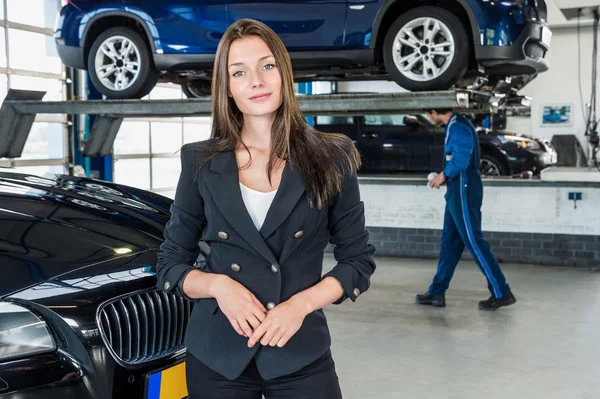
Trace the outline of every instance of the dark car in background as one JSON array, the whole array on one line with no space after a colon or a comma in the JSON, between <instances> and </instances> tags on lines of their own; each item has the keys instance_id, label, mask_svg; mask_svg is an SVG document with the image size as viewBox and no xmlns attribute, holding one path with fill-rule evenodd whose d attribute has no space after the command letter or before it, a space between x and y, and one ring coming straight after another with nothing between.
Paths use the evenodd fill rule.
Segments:
<instances>
[{"instance_id":1,"label":"dark car in background","mask_svg":"<svg viewBox=\"0 0 600 399\"><path fill-rule=\"evenodd\" d=\"M488 76L491 87L506 77L533 76L548 69L546 58L552 35L547 25L547 9L545 0L508 0L500 1L476 0L373 0L364 2L352 0L281 0L275 1L241 0L71 0L60 11L54 35L59 55L65 65L88 71L95 89L110 98L139 98L148 93L159 80L178 83L189 97L203 96L210 92L210 80L217 46L226 28L239 19L250 18L264 22L280 36L290 53L297 81L386 79L394 81L407 90L414 91L446 89L460 82L463 77Z\"/></svg>"},{"instance_id":2,"label":"dark car in background","mask_svg":"<svg viewBox=\"0 0 600 399\"><path fill-rule=\"evenodd\" d=\"M129 187L71 176L38 177L0 170L0 343L0 397L8 399L57 398L97 399L112 398L186 398L183 336L193 303L156 289L155 265L164 227L170 216L169 207L172 201L159 195ZM202 254L198 260L204 264Z\"/></svg>"},{"instance_id":3,"label":"dark car in background","mask_svg":"<svg viewBox=\"0 0 600 399\"><path fill-rule=\"evenodd\" d=\"M352 139L360 152L364 162L361 172L377 173L417 172L422 173L442 170L444 159L444 128L432 125L425 115L395 115L334 116L314 116L314 127L322 132L343 133ZM478 128L481 153L480 169L483 176L505 176L530 171L537 175L543 168L557 163L557 153L547 140Z\"/></svg>"}]
</instances>

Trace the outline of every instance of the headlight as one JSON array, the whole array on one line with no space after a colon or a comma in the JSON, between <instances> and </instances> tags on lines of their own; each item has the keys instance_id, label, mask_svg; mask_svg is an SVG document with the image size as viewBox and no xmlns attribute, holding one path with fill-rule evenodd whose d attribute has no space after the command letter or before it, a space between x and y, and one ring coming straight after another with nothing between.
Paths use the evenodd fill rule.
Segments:
<instances>
[{"instance_id":1,"label":"headlight","mask_svg":"<svg viewBox=\"0 0 600 399\"><path fill-rule=\"evenodd\" d=\"M536 141L528 138L516 136L506 135L503 137L509 141L514 142L517 146L525 149L534 150L539 150L541 149L540 144Z\"/></svg>"},{"instance_id":2,"label":"headlight","mask_svg":"<svg viewBox=\"0 0 600 399\"><path fill-rule=\"evenodd\" d=\"M8 302L0 302L0 362L15 358L20 358L46 352L52 351L56 348L54 340L45 321L24 307Z\"/></svg>"}]
</instances>

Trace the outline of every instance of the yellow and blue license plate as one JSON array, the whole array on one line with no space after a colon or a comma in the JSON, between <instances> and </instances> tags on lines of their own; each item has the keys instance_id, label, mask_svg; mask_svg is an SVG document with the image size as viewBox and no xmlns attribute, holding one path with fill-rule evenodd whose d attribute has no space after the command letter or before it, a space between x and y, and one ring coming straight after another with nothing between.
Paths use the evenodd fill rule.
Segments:
<instances>
[{"instance_id":1,"label":"yellow and blue license plate","mask_svg":"<svg viewBox=\"0 0 600 399\"><path fill-rule=\"evenodd\" d=\"M150 374L147 378L147 392L146 399L181 399L188 396L186 381L185 366L185 361L172 367Z\"/></svg>"}]
</instances>

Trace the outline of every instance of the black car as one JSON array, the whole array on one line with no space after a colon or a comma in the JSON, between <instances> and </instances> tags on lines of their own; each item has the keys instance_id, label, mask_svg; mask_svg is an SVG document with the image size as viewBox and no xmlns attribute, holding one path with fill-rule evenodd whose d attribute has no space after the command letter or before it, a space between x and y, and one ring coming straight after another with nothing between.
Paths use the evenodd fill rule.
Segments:
<instances>
[{"instance_id":1,"label":"black car","mask_svg":"<svg viewBox=\"0 0 600 399\"><path fill-rule=\"evenodd\" d=\"M375 173L380 172L390 173L397 172L425 172L440 171L443 167L444 137L444 128L432 125L425 115L396 115L334 116L314 116L314 128L324 132L344 133L353 140L363 158L363 165L361 172ZM481 173L485 176L504 176L529 171L537 174L543 169L557 162L556 151L547 140L478 128L481 151Z\"/></svg>"},{"instance_id":2,"label":"black car","mask_svg":"<svg viewBox=\"0 0 600 399\"><path fill-rule=\"evenodd\" d=\"M62 175L43 177L0 171L0 380L0 398L50 398L186 398L183 336L193 303L156 289L155 264L165 225L169 218L170 199L134 188L82 178ZM201 252L198 264L203 264L204 257Z\"/></svg>"}]
</instances>

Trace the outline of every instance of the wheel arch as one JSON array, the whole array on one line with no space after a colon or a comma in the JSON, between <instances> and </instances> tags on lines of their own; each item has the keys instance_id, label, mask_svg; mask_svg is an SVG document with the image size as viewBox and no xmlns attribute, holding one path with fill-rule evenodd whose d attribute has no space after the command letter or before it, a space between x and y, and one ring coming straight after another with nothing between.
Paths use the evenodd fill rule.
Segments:
<instances>
[{"instance_id":1,"label":"wheel arch","mask_svg":"<svg viewBox=\"0 0 600 399\"><path fill-rule=\"evenodd\" d=\"M90 19L86 25L82 35L84 54L84 61L86 69L88 68L88 60L89 52L96 37L106 30L115 27L123 26L131 28L140 34L151 54L155 53L157 49L158 38L158 34L155 28L151 30L141 17L132 13L114 10L100 13Z\"/></svg>"},{"instance_id":2,"label":"wheel arch","mask_svg":"<svg viewBox=\"0 0 600 399\"><path fill-rule=\"evenodd\" d=\"M481 156L485 154L490 155L500 161L502 165L506 170L509 175L512 174L512 169L507 159L505 154L500 150L494 146L482 144L481 146L480 144Z\"/></svg>"}]
</instances>

